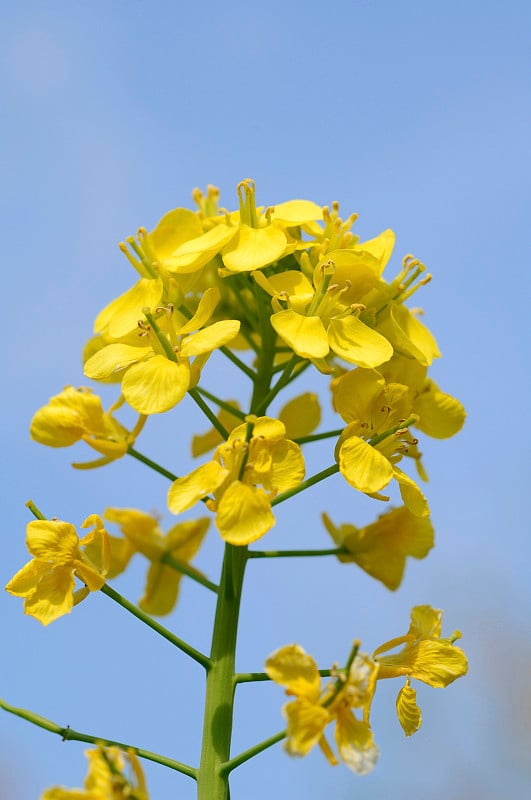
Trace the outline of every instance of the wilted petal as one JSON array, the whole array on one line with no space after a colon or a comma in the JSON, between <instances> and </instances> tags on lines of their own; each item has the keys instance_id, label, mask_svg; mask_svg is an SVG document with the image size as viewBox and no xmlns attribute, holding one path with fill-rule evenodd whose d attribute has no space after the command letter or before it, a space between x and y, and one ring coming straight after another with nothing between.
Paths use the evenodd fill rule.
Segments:
<instances>
[{"instance_id":1,"label":"wilted petal","mask_svg":"<svg viewBox=\"0 0 531 800\"><path fill-rule=\"evenodd\" d=\"M409 737L420 728L422 721L422 714L416 702L416 690L410 684L409 679L397 695L396 705L397 713L400 724L405 733Z\"/></svg>"},{"instance_id":2,"label":"wilted petal","mask_svg":"<svg viewBox=\"0 0 531 800\"><path fill-rule=\"evenodd\" d=\"M73 570L67 566L56 568L47 574L42 576L33 593L26 598L24 605L25 613L36 618L45 626L61 616L70 612L73 606L74 600L73 596L75 585Z\"/></svg>"},{"instance_id":3,"label":"wilted petal","mask_svg":"<svg viewBox=\"0 0 531 800\"><path fill-rule=\"evenodd\" d=\"M356 773L362 775L367 774L373 770L379 757L379 750L374 741L372 732L369 725L365 722L358 720L349 709L345 708L338 713L335 731L335 738L341 758L346 765Z\"/></svg>"},{"instance_id":4,"label":"wilted petal","mask_svg":"<svg viewBox=\"0 0 531 800\"><path fill-rule=\"evenodd\" d=\"M74 524L58 520L33 520L26 525L26 544L29 552L36 558L58 565L70 563L79 555L79 541Z\"/></svg>"}]
</instances>

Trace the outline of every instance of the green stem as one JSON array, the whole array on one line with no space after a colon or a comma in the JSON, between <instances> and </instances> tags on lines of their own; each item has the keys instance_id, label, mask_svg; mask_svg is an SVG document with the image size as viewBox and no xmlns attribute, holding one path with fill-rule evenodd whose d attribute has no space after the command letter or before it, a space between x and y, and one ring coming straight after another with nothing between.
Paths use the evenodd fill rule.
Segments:
<instances>
[{"instance_id":1,"label":"green stem","mask_svg":"<svg viewBox=\"0 0 531 800\"><path fill-rule=\"evenodd\" d=\"M295 438L293 441L299 445L303 444L317 441L329 438L338 437L342 434L344 429L340 429L334 430L318 434L314 434Z\"/></svg>"},{"instance_id":2,"label":"green stem","mask_svg":"<svg viewBox=\"0 0 531 800\"><path fill-rule=\"evenodd\" d=\"M272 500L271 505L272 507L279 504L330 476L336 474L339 470L339 464L334 464L302 482L296 487L278 495Z\"/></svg>"},{"instance_id":3,"label":"green stem","mask_svg":"<svg viewBox=\"0 0 531 800\"><path fill-rule=\"evenodd\" d=\"M265 750L283 739L287 737L287 731L283 730L243 752L237 756L223 763L221 769L223 775L227 776L234 769Z\"/></svg>"},{"instance_id":4,"label":"green stem","mask_svg":"<svg viewBox=\"0 0 531 800\"><path fill-rule=\"evenodd\" d=\"M138 757L163 765L178 772L197 780L197 770L185 764L141 748L125 743L98 736L93 736L76 731L69 727L63 727L43 717L28 710L11 706L0 698L0 707L7 711L35 725L60 736L65 741L77 741L106 746L115 746L125 751L133 750Z\"/></svg>"},{"instance_id":5,"label":"green stem","mask_svg":"<svg viewBox=\"0 0 531 800\"><path fill-rule=\"evenodd\" d=\"M178 637L121 595L109 586L109 584L104 584L99 590L104 594L113 600L134 616L205 668L208 671L211 666L211 660L206 656Z\"/></svg>"},{"instance_id":6,"label":"green stem","mask_svg":"<svg viewBox=\"0 0 531 800\"><path fill-rule=\"evenodd\" d=\"M201 585L216 593L218 592L218 586L209 580L199 571L185 562L175 558L170 553L166 553L160 560L175 570L189 577Z\"/></svg>"},{"instance_id":7,"label":"green stem","mask_svg":"<svg viewBox=\"0 0 531 800\"><path fill-rule=\"evenodd\" d=\"M343 670L340 671L344 674L344 678L338 675L336 683L331 695L321 704L326 708L330 706L348 681L351 666L358 652L360 644L360 640L355 640L346 664Z\"/></svg>"},{"instance_id":8,"label":"green stem","mask_svg":"<svg viewBox=\"0 0 531 800\"><path fill-rule=\"evenodd\" d=\"M228 780L227 773L222 773L221 766L229 759L233 719L235 654L241 594L247 554L247 548L226 544L215 618L210 658L210 668L207 675L202 749L198 778L198 800L228 800Z\"/></svg>"},{"instance_id":9,"label":"green stem","mask_svg":"<svg viewBox=\"0 0 531 800\"><path fill-rule=\"evenodd\" d=\"M33 502L32 500L28 500L25 505L36 518L40 520L45 520L47 519Z\"/></svg>"},{"instance_id":10,"label":"green stem","mask_svg":"<svg viewBox=\"0 0 531 800\"><path fill-rule=\"evenodd\" d=\"M229 403L219 398L215 395L199 386L195 387L197 392L234 416L242 420L245 420L246 414L242 411Z\"/></svg>"},{"instance_id":11,"label":"green stem","mask_svg":"<svg viewBox=\"0 0 531 800\"><path fill-rule=\"evenodd\" d=\"M258 415L265 413L270 404L281 390L285 386L289 383L290 376L296 364L300 361L300 357L294 354L290 360L288 361L284 370L277 382L270 390L264 398L259 404L257 410L254 412Z\"/></svg>"},{"instance_id":12,"label":"green stem","mask_svg":"<svg viewBox=\"0 0 531 800\"><path fill-rule=\"evenodd\" d=\"M375 436L368 440L368 444L374 447L382 441L399 431L404 431L409 428L409 426L413 425L419 420L419 416L416 414L411 414L407 419L403 420L393 427Z\"/></svg>"},{"instance_id":13,"label":"green stem","mask_svg":"<svg viewBox=\"0 0 531 800\"><path fill-rule=\"evenodd\" d=\"M255 550L249 551L248 556L250 559L265 558L302 557L316 557L333 555L337 556L350 553L344 546L339 548L334 548L310 550L299 549L271 551L263 551Z\"/></svg>"},{"instance_id":14,"label":"green stem","mask_svg":"<svg viewBox=\"0 0 531 800\"><path fill-rule=\"evenodd\" d=\"M197 389L190 389L187 394L189 394L212 424L214 428L218 431L224 440L228 440L229 433L203 399Z\"/></svg>"},{"instance_id":15,"label":"green stem","mask_svg":"<svg viewBox=\"0 0 531 800\"><path fill-rule=\"evenodd\" d=\"M128 446L127 453L133 457L168 479L173 482L178 479L178 476L169 471L135 449L132 446Z\"/></svg>"}]
</instances>

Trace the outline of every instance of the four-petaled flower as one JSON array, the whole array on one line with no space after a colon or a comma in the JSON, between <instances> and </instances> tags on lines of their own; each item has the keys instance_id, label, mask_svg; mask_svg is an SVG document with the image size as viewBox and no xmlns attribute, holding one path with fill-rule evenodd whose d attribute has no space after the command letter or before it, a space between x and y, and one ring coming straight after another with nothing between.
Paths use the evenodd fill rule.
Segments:
<instances>
[{"instance_id":1,"label":"four-petaled flower","mask_svg":"<svg viewBox=\"0 0 531 800\"><path fill-rule=\"evenodd\" d=\"M204 464L185 476L174 481L168 492L168 507L172 513L178 514L193 506L196 502L212 494L207 506L216 513L216 525L224 540L234 545L246 545L263 536L276 523L271 508L271 501L277 494L298 486L304 477L305 471L304 460L299 446L287 438L284 424L275 418L251 416L246 417L247 422L233 429L226 442L216 449L213 460Z\"/></svg>"},{"instance_id":2,"label":"four-petaled flower","mask_svg":"<svg viewBox=\"0 0 531 800\"><path fill-rule=\"evenodd\" d=\"M28 550L33 557L7 584L6 589L11 594L25 598L24 613L37 618L44 626L71 611L72 607L83 599L92 591L98 591L104 585L110 563L110 549L108 535L99 516L92 514L82 523L81 528L95 527L80 541L73 524L58 520L35 520L28 523L26 541ZM75 581L76 577L85 585L75 592Z\"/></svg>"}]
</instances>

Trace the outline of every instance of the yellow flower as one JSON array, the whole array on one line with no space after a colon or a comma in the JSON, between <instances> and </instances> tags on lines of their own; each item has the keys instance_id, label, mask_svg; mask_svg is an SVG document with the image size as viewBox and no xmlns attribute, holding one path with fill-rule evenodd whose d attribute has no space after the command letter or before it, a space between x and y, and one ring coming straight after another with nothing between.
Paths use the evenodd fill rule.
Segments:
<instances>
[{"instance_id":1,"label":"yellow flower","mask_svg":"<svg viewBox=\"0 0 531 800\"><path fill-rule=\"evenodd\" d=\"M428 367L413 359L395 355L390 361L381 366L378 370L388 383L394 382L407 385L410 390L412 412L420 416L414 426L424 433L434 438L443 439L451 437L460 431L466 418L466 413L462 404L454 397L442 391L434 381L427 377Z\"/></svg>"},{"instance_id":2,"label":"yellow flower","mask_svg":"<svg viewBox=\"0 0 531 800\"><path fill-rule=\"evenodd\" d=\"M305 471L303 456L300 447L286 437L283 423L273 418L248 416L246 423L238 426L230 434L228 440L216 449L214 459L174 482L168 491L168 506L171 512L177 514L184 511L206 496L213 494L214 498L208 502L208 507L216 513L216 525L224 540L235 545L246 545L263 536L276 522L271 509L271 500L279 493L295 487L303 480ZM248 442L248 426L252 426L252 434Z\"/></svg>"},{"instance_id":3,"label":"yellow flower","mask_svg":"<svg viewBox=\"0 0 531 800\"><path fill-rule=\"evenodd\" d=\"M85 754L89 761L89 769L84 783L85 789L69 789L62 787L54 787L47 790L41 795L41 800L150 800L145 779L139 760L132 749L125 753L116 747L99 747L94 750L86 750ZM124 774L128 765L132 776L128 777Z\"/></svg>"},{"instance_id":4,"label":"yellow flower","mask_svg":"<svg viewBox=\"0 0 531 800\"><path fill-rule=\"evenodd\" d=\"M72 465L78 468L87 468L101 466L121 457L127 452L128 446L133 445L147 418L141 415L133 429L129 431L114 418L113 412L123 404L122 398L105 413L103 409L100 398L89 389L84 387L77 389L68 385L62 392L50 399L48 404L37 411L31 422L30 431L31 438L42 444L53 447L67 447L81 440L85 442L103 457L94 461Z\"/></svg>"},{"instance_id":5,"label":"yellow flower","mask_svg":"<svg viewBox=\"0 0 531 800\"><path fill-rule=\"evenodd\" d=\"M241 324L236 320L225 320L206 326L219 302L220 294L218 289L210 288L205 291L192 318L186 322L172 305L156 310L157 319L147 311L149 324L142 324L138 341L134 344L119 342L108 344L91 356L85 364L85 375L96 380L106 380L118 372L122 377L122 391L126 400L138 413L146 415L165 412L175 406L198 381L201 370L212 351L226 344L237 335ZM196 357L191 366L190 357Z\"/></svg>"},{"instance_id":6,"label":"yellow flower","mask_svg":"<svg viewBox=\"0 0 531 800\"><path fill-rule=\"evenodd\" d=\"M175 525L163 536L156 517L135 509L108 508L104 513L105 519L119 524L129 549L129 557L135 552L139 552L151 562L143 597L139 601L139 607L151 615L160 616L171 613L177 601L182 574L174 568L165 564L163 560L168 554L176 561L188 565L198 551L209 525L209 520L204 518L182 522ZM111 540L112 564L115 568L112 574L116 574L125 568L128 560L123 559L123 540L113 538Z\"/></svg>"},{"instance_id":7,"label":"yellow flower","mask_svg":"<svg viewBox=\"0 0 531 800\"><path fill-rule=\"evenodd\" d=\"M391 590L397 589L401 582L404 572L406 557L410 556L420 559L425 557L434 544L434 531L430 520L425 517L416 517L405 506L394 509L380 516L377 521L360 529L352 525L344 524L337 529L327 515L322 515L325 526L337 545L346 549L348 553L338 555L341 562L354 562L370 575L379 580Z\"/></svg>"},{"instance_id":8,"label":"yellow flower","mask_svg":"<svg viewBox=\"0 0 531 800\"><path fill-rule=\"evenodd\" d=\"M387 384L377 370L356 369L345 374L332 384L334 406L348 424L337 443L336 454L341 472L349 484L360 491L382 499L378 494L393 478L397 481L403 501L409 510L417 516L428 516L429 508L425 497L415 482L397 466L410 447L416 447L417 441L411 439L407 428L402 425L408 418L413 425L417 417L412 412L411 397L407 386L396 383Z\"/></svg>"},{"instance_id":9,"label":"yellow flower","mask_svg":"<svg viewBox=\"0 0 531 800\"><path fill-rule=\"evenodd\" d=\"M292 756L305 756L317 743L330 764L334 765L338 762L324 734L325 728L335 720L335 739L340 757L347 766L358 774L366 774L374 768L379 755L369 723L369 714L379 666L365 654L357 652L347 675L340 674L321 691L321 680L315 660L296 643L279 649L266 660L265 669L270 678L286 688L286 693L297 698L284 706L283 711L288 723L285 749ZM358 719L352 711L353 707L363 709L363 719Z\"/></svg>"},{"instance_id":10,"label":"yellow flower","mask_svg":"<svg viewBox=\"0 0 531 800\"><path fill-rule=\"evenodd\" d=\"M98 591L104 585L110 561L110 553L108 537L99 516L91 515L81 524L83 528L94 526L93 530L79 541L74 525L58 520L37 520L28 522L26 540L28 550L33 557L7 584L6 590L16 596L25 598L24 613L33 616L45 625L66 614L91 591ZM75 593L75 577L86 585ZM82 548L90 548L90 557Z\"/></svg>"},{"instance_id":11,"label":"yellow flower","mask_svg":"<svg viewBox=\"0 0 531 800\"><path fill-rule=\"evenodd\" d=\"M310 359L323 373L331 371L324 360L331 350L345 361L365 367L375 367L390 359L394 350L386 338L358 317L365 308L359 301L378 280L378 261L369 253L361 253L351 250L339 250L331 253L317 265L313 273L313 285L303 273L289 270L266 278L262 273L255 273L254 277L261 287L273 297L272 303L275 311L271 317L271 324L280 338L299 356Z\"/></svg>"},{"instance_id":12,"label":"yellow flower","mask_svg":"<svg viewBox=\"0 0 531 800\"><path fill-rule=\"evenodd\" d=\"M400 723L408 737L420 727L422 717L416 702L415 690L410 686L410 679L414 678L436 688L443 688L467 673L468 665L466 656L461 648L454 646L454 642L462 636L457 630L448 638L441 638L442 618L444 612L427 605L413 607L411 614L411 623L407 634L384 643L374 652L373 657L379 665L378 679L406 676L407 682L397 697L397 712ZM392 649L404 646L397 654L387 654Z\"/></svg>"},{"instance_id":13,"label":"yellow flower","mask_svg":"<svg viewBox=\"0 0 531 800\"><path fill-rule=\"evenodd\" d=\"M227 274L253 271L273 263L296 249L297 243L293 236L294 229L306 222L322 218L322 209L311 201L298 200L286 202L267 209L263 212L256 208L254 180L246 179L237 186L240 210L209 221L217 223L204 233L180 245L164 263L169 272L179 275L198 271L210 262L219 254Z\"/></svg>"}]
</instances>

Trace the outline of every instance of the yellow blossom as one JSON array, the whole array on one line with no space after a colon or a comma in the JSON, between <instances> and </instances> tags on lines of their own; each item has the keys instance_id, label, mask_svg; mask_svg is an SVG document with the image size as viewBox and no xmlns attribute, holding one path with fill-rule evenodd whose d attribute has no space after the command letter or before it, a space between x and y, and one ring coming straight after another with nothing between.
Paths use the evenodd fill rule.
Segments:
<instances>
[{"instance_id":1,"label":"yellow blossom","mask_svg":"<svg viewBox=\"0 0 531 800\"><path fill-rule=\"evenodd\" d=\"M374 652L373 657L379 665L378 679L406 676L407 680L405 687L401 690L397 699L397 711L400 724L408 736L415 732L421 724L421 713L416 704L415 692L410 685L410 679L414 678L436 688L443 688L467 673L468 665L466 656L461 648L454 646L454 642L462 636L457 630L449 638L441 638L442 618L443 612L428 605L421 605L413 608L411 612L411 622L407 634L384 643ZM402 649L396 653L388 653L402 645Z\"/></svg>"},{"instance_id":2,"label":"yellow blossom","mask_svg":"<svg viewBox=\"0 0 531 800\"><path fill-rule=\"evenodd\" d=\"M370 575L379 580L391 590L397 589L401 582L404 572L406 557L411 556L419 559L425 557L434 544L434 530L429 518L415 516L403 505L380 516L377 521L362 528L357 528L353 525L344 524L337 528L325 513L322 516L325 526L336 544L349 552L338 555L341 562L354 562Z\"/></svg>"},{"instance_id":3,"label":"yellow blossom","mask_svg":"<svg viewBox=\"0 0 531 800\"><path fill-rule=\"evenodd\" d=\"M299 356L310 359L322 372L330 371L324 360L331 350L345 361L365 367L375 367L390 359L393 353L393 348L384 336L360 319L360 314L365 308L358 300L378 281L377 262L371 255L348 250L339 250L331 253L317 265L313 273L313 283L301 272L288 270L266 278L261 272L253 274L259 285L273 297L272 303L275 312L271 317L271 324L281 339ZM345 273L347 277L337 278L337 272Z\"/></svg>"},{"instance_id":4,"label":"yellow blossom","mask_svg":"<svg viewBox=\"0 0 531 800\"><path fill-rule=\"evenodd\" d=\"M330 723L335 722L335 739L340 757L347 766L358 774L366 774L374 768L379 755L369 723L369 712L375 688L378 666L368 655L357 652L346 675L339 671L336 677L321 692L321 680L315 660L296 643L279 649L266 660L265 669L270 678L286 688L286 693L297 698L285 704L283 711L288 723L286 749L291 756L305 756L317 743L330 764L334 765L338 762L324 734L325 729ZM353 712L353 708L362 708L362 719L358 719Z\"/></svg>"},{"instance_id":5,"label":"yellow blossom","mask_svg":"<svg viewBox=\"0 0 531 800\"><path fill-rule=\"evenodd\" d=\"M339 380L333 382L332 387L335 408L348 423L337 443L336 454L341 472L349 484L360 491L382 498L378 493L394 478L398 483L403 502L415 516L428 517L429 508L425 497L415 482L397 466L410 447L418 444L411 437L404 423L414 424L418 417L412 413L411 397L407 386L396 383L387 383L377 370L356 369L343 375Z\"/></svg>"},{"instance_id":6,"label":"yellow blossom","mask_svg":"<svg viewBox=\"0 0 531 800\"><path fill-rule=\"evenodd\" d=\"M273 263L296 249L297 244L292 235L294 229L304 223L322 218L322 209L311 201L298 200L286 202L262 211L256 207L254 181L247 179L238 184L239 212L228 213L216 220L216 224L200 235L180 245L165 262L167 269L177 275L186 274L199 270L210 262L219 254L227 274L253 271Z\"/></svg>"},{"instance_id":7,"label":"yellow blossom","mask_svg":"<svg viewBox=\"0 0 531 800\"><path fill-rule=\"evenodd\" d=\"M70 612L73 606L86 597L89 592L101 589L105 582L110 561L109 540L100 517L91 514L82 524L83 528L94 526L93 530L79 541L74 525L60 520L34 520L27 524L26 542L28 550L33 557L7 584L6 590L16 596L25 598L24 613L33 616L45 625ZM75 592L75 577L84 583L84 587ZM90 547L90 557L86 552Z\"/></svg>"},{"instance_id":8,"label":"yellow blossom","mask_svg":"<svg viewBox=\"0 0 531 800\"><path fill-rule=\"evenodd\" d=\"M237 335L240 325L238 320L225 320L207 325L219 301L219 289L211 288L205 291L192 318L185 321L172 305L157 309L155 316L148 311L148 323L141 325L138 339L135 344L120 342L108 344L91 356L85 364L85 375L96 380L105 380L117 373L121 375L123 395L128 403L138 412L146 415L165 412L175 406L198 381L201 369L213 350L226 344ZM190 357L196 357L191 365Z\"/></svg>"},{"instance_id":9,"label":"yellow blossom","mask_svg":"<svg viewBox=\"0 0 531 800\"><path fill-rule=\"evenodd\" d=\"M215 450L214 460L204 464L185 476L174 481L168 492L168 507L172 513L181 513L206 496L213 494L207 505L216 513L216 525L222 537L231 544L246 545L264 535L276 523L271 508L271 500L280 492L284 492L298 485L304 477L304 461L300 447L286 437L283 423L273 418L248 416L247 422L233 429L226 441ZM250 429L252 434L248 440Z\"/></svg>"},{"instance_id":10,"label":"yellow blossom","mask_svg":"<svg viewBox=\"0 0 531 800\"><path fill-rule=\"evenodd\" d=\"M182 522L175 525L164 535L159 526L159 522L156 517L135 509L108 508L104 513L105 519L117 523L120 527L126 541L111 537L111 547L113 574L117 574L126 566L128 559L124 559L124 544L128 545L128 553L129 557L137 551L151 562L149 567L145 589L138 605L147 613L157 616L166 615L172 611L177 601L182 573L173 567L164 563L164 556L171 556L174 561L187 565L198 552L209 525L209 520L204 518Z\"/></svg>"},{"instance_id":11,"label":"yellow blossom","mask_svg":"<svg viewBox=\"0 0 531 800\"><path fill-rule=\"evenodd\" d=\"M48 404L37 411L31 422L30 434L33 439L41 444L53 447L66 447L82 440L103 457L90 462L72 464L78 468L87 468L101 466L123 456L142 430L146 417L141 414L133 429L129 431L115 419L112 413L123 404L123 397L110 408L108 412L104 412L100 398L89 389L84 387L77 389L69 385L60 393L50 398Z\"/></svg>"},{"instance_id":12,"label":"yellow blossom","mask_svg":"<svg viewBox=\"0 0 531 800\"><path fill-rule=\"evenodd\" d=\"M132 749L125 753L116 747L99 747L94 750L86 750L85 754L89 761L89 769L84 783L85 789L68 789L64 787L54 787L47 790L41 795L41 800L149 800L148 790L140 762ZM127 766L131 774L129 778L125 773Z\"/></svg>"}]
</instances>

